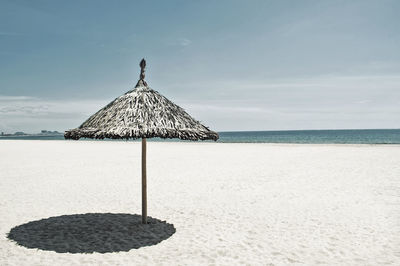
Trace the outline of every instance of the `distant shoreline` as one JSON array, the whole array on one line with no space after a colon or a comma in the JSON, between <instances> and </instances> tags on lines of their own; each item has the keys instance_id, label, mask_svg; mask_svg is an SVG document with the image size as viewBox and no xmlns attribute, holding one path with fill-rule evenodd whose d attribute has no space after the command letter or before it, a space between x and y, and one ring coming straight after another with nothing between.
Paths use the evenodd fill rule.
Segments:
<instances>
[{"instance_id":1,"label":"distant shoreline","mask_svg":"<svg viewBox=\"0 0 400 266\"><path fill-rule=\"evenodd\" d=\"M400 129L357 129L345 130L301 130L279 131L245 131L223 132L219 132L220 139L216 143L271 143L320 144L400 144ZM22 135L0 136L0 140L10 139L15 140L64 140L63 134L31 134L27 135ZM148 140L157 142L161 141L166 142L182 142L182 140L176 139L166 139L152 138ZM103 139L105 140L96 140L99 141L121 141L119 140ZM206 141L210 142L214 141Z\"/></svg>"}]
</instances>

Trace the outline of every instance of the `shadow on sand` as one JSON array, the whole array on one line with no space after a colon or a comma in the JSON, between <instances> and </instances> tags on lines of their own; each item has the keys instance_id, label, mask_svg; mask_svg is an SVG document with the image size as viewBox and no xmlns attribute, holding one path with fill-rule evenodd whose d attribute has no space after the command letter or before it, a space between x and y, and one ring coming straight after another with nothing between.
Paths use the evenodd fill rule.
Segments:
<instances>
[{"instance_id":1,"label":"shadow on sand","mask_svg":"<svg viewBox=\"0 0 400 266\"><path fill-rule=\"evenodd\" d=\"M148 224L141 224L141 215L104 213L89 213L85 214L65 215L29 222L12 228L7 237L20 245L29 248L37 248L43 250L49 250L61 253L90 253L97 252L102 253L124 251L157 244L173 235L176 230L174 226L163 221L154 218L148 217Z\"/></svg>"}]
</instances>

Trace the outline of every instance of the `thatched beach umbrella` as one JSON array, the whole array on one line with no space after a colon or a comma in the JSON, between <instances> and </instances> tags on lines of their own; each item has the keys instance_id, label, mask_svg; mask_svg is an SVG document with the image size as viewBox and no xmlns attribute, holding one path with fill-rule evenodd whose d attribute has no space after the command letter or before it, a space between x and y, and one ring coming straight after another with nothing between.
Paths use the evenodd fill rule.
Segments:
<instances>
[{"instance_id":1,"label":"thatched beach umbrella","mask_svg":"<svg viewBox=\"0 0 400 266\"><path fill-rule=\"evenodd\" d=\"M143 58L140 63L141 71L139 80L134 89L117 98L106 106L93 115L79 127L65 132L64 137L67 139L93 138L98 139L110 138L115 139L133 139L142 138L142 223L147 223L146 160L146 139L154 137L167 138L177 138L185 140L205 140L210 139L216 141L219 137L217 133L209 129L193 118L180 107L173 103L163 96L149 87L144 79L145 77L145 70L146 62Z\"/></svg>"}]
</instances>

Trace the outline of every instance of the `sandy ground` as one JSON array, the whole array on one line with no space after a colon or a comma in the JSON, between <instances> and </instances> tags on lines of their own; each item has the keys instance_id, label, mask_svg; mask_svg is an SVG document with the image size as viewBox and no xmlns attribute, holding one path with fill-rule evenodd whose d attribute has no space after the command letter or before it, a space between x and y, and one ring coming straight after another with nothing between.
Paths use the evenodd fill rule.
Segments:
<instances>
[{"instance_id":1,"label":"sandy ground","mask_svg":"<svg viewBox=\"0 0 400 266\"><path fill-rule=\"evenodd\" d=\"M120 252L81 254L62 253L23 247L8 239L7 235L13 227L50 217L90 213L120 213L141 214L140 142L58 141L20 141L0 140L0 265L186 265L358 265L400 265L400 146L350 145L233 144L213 143L148 143L148 215L173 225L177 232L158 244Z\"/></svg>"}]
</instances>

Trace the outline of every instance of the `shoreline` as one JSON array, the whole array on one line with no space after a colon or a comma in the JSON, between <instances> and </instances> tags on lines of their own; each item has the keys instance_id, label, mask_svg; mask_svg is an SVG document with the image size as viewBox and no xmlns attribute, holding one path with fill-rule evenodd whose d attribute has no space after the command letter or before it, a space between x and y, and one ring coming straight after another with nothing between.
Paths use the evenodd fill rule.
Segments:
<instances>
[{"instance_id":1,"label":"shoreline","mask_svg":"<svg viewBox=\"0 0 400 266\"><path fill-rule=\"evenodd\" d=\"M280 146L278 145L287 146L296 145L300 146L304 146L308 145L313 146L391 146L400 147L400 144L396 143L296 143L290 142L286 143L282 142L238 142L202 141L188 141L170 140L164 141L156 140L152 140L148 138L147 141L149 143L158 143L163 144L168 143L191 144L219 144L223 145L232 144L240 144L259 145L263 145ZM8 141L29 141L60 142L80 143L84 142L105 143L139 143L142 139L128 140L114 140L88 139L73 140L59 139L17 139L2 139L0 143Z\"/></svg>"},{"instance_id":2,"label":"shoreline","mask_svg":"<svg viewBox=\"0 0 400 266\"><path fill-rule=\"evenodd\" d=\"M400 144L400 129L361 129L357 130L308 130L286 131L249 131L227 132L219 132L219 138L216 143L271 143L278 144L282 143L287 144L361 144L387 145ZM64 140L64 136L62 134L50 135L40 135L18 136L0 136L0 141L5 139L18 140ZM148 138L149 142L187 142L178 139L174 139ZM83 139L85 141L139 141L137 140L105 139L101 140ZM203 141L206 142L214 142L212 141Z\"/></svg>"}]
</instances>

